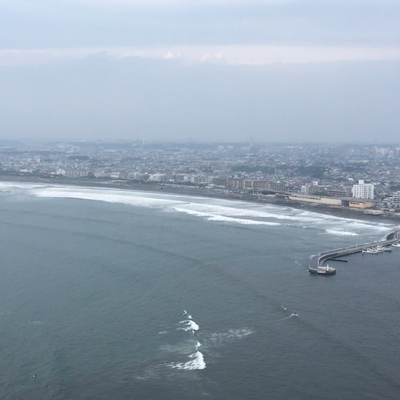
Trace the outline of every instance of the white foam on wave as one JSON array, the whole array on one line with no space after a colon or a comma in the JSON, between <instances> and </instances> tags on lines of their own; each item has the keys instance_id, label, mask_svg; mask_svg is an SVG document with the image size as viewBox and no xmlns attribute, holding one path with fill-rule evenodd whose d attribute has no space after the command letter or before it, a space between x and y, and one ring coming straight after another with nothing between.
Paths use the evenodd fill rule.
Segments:
<instances>
[{"instance_id":1,"label":"white foam on wave","mask_svg":"<svg viewBox=\"0 0 400 400\"><path fill-rule=\"evenodd\" d=\"M270 219L287 220L293 220L314 221L318 219L318 214L311 216L305 216L289 215L283 214L281 208L277 207L270 211L266 206L264 210L258 207L248 208L244 208L242 204L237 207L231 207L214 204L195 203L191 202L181 207L175 208L178 211L193 215L203 216L207 217L208 216L242 217Z\"/></svg>"},{"instance_id":2,"label":"white foam on wave","mask_svg":"<svg viewBox=\"0 0 400 400\"><path fill-rule=\"evenodd\" d=\"M107 188L97 188L35 184L3 183L0 187L5 190L20 189L27 195L42 198L68 198L126 204L140 207L157 208L166 211L178 212L203 218L209 221L233 223L251 226L277 226L282 224L320 230L328 234L347 236L364 235L369 231L386 232L395 226L391 224L385 224L359 220L295 209L268 204L254 204L237 201L231 201L223 199L206 199L192 196L154 193Z\"/></svg>"},{"instance_id":3,"label":"white foam on wave","mask_svg":"<svg viewBox=\"0 0 400 400\"><path fill-rule=\"evenodd\" d=\"M343 231L335 230L331 229L327 229L326 232L328 234L334 235L337 236L358 236L358 234L353 232Z\"/></svg>"},{"instance_id":4,"label":"white foam on wave","mask_svg":"<svg viewBox=\"0 0 400 400\"><path fill-rule=\"evenodd\" d=\"M243 219L235 218L223 216L212 216L207 219L210 221L228 222L232 222L241 224L246 225L261 225L274 226L278 226L282 224L278 223L270 222L257 220Z\"/></svg>"},{"instance_id":5,"label":"white foam on wave","mask_svg":"<svg viewBox=\"0 0 400 400\"><path fill-rule=\"evenodd\" d=\"M187 357L191 359L185 363L173 363L169 364L170 367L175 369L186 370L202 370L206 368L206 363L205 363L203 354L199 351L197 351Z\"/></svg>"},{"instance_id":6,"label":"white foam on wave","mask_svg":"<svg viewBox=\"0 0 400 400\"><path fill-rule=\"evenodd\" d=\"M92 188L88 189L78 189L67 187L56 188L52 187L53 188L44 188L31 190L36 197L47 198L66 198L116 203L127 204L135 206L152 207L164 207L179 204L184 204L184 202L178 200L151 196L147 196L131 191L119 191L111 189L96 189Z\"/></svg>"},{"instance_id":7,"label":"white foam on wave","mask_svg":"<svg viewBox=\"0 0 400 400\"><path fill-rule=\"evenodd\" d=\"M220 200L217 201L213 199L214 203L208 204L191 202L174 206L174 210L180 212L204 218L210 221L236 223L246 225L260 225L275 226L280 225L285 221L285 225L290 226L299 226L310 229L319 229L329 234L345 236L354 236L365 233L367 231L387 231L394 225L364 221L300 210L280 207L273 205L251 205L237 202L233 202L235 207L223 205L228 201Z\"/></svg>"},{"instance_id":8,"label":"white foam on wave","mask_svg":"<svg viewBox=\"0 0 400 400\"><path fill-rule=\"evenodd\" d=\"M246 225L259 225L276 226L281 225L280 223L264 221L247 219L231 217L222 215L216 215L211 213L207 213L181 207L174 207L175 211L182 212L187 214L205 218L209 221L224 222L236 223Z\"/></svg>"},{"instance_id":9,"label":"white foam on wave","mask_svg":"<svg viewBox=\"0 0 400 400\"><path fill-rule=\"evenodd\" d=\"M185 320L181 321L180 320L179 324L184 325L177 328L178 330L189 331L195 331L199 330L199 326L197 323L190 319Z\"/></svg>"},{"instance_id":10,"label":"white foam on wave","mask_svg":"<svg viewBox=\"0 0 400 400\"><path fill-rule=\"evenodd\" d=\"M167 351L179 352L180 353L184 352L186 354L190 353L188 357L189 361L183 362L179 362L167 364L170 368L185 370L201 370L206 368L206 364L204 360L204 355L200 352L200 348L202 345L199 341L195 341L194 352L193 351L193 340L189 341L186 341L177 345L165 345L160 348ZM186 310L183 310L183 314L189 318L179 322L178 330L191 331L193 335L195 331L199 330L199 325L194 322L191 318L192 318Z\"/></svg>"},{"instance_id":11,"label":"white foam on wave","mask_svg":"<svg viewBox=\"0 0 400 400\"><path fill-rule=\"evenodd\" d=\"M366 220L364 221L357 219L347 217L343 217L326 214L321 214L310 211L301 211L298 215L300 218L303 217L309 218L311 215L315 220L315 224L325 225L326 224L343 226L344 225L350 228L363 230L372 228L378 230L383 231L387 231L393 228L394 224L390 223L381 223L373 222ZM296 212L295 210L292 211Z\"/></svg>"},{"instance_id":12,"label":"white foam on wave","mask_svg":"<svg viewBox=\"0 0 400 400\"><path fill-rule=\"evenodd\" d=\"M350 229L354 229L358 230L363 231L367 228L369 229L373 229L377 231L382 232L387 231L394 227L395 226L389 224L385 226L381 224L377 224L369 221L364 222L352 220L348 221L347 220L347 225Z\"/></svg>"},{"instance_id":13,"label":"white foam on wave","mask_svg":"<svg viewBox=\"0 0 400 400\"><path fill-rule=\"evenodd\" d=\"M18 182L0 182L0 191L12 189L24 190L24 189L28 190L30 189L43 188L49 186L45 184L28 183Z\"/></svg>"}]
</instances>

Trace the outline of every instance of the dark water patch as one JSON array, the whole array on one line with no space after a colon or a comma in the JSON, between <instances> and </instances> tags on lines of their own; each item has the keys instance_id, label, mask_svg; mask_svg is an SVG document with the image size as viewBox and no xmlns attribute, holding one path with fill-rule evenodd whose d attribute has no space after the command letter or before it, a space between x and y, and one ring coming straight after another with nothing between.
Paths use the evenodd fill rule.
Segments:
<instances>
[{"instance_id":1,"label":"dark water patch","mask_svg":"<svg viewBox=\"0 0 400 400\"><path fill-rule=\"evenodd\" d=\"M2 245L0 292L0 333L2 340L0 351L0 398L37 399L230 399L393 399L400 392L398 319L400 311L398 252L380 255L373 259L355 255L347 258L349 262L337 266L337 276L325 279L309 276L306 270L309 256L321 249L344 246L349 238L320 235L316 244L315 231L287 226L259 226L222 223L162 210L90 201L35 199L36 201L0 202L0 238ZM203 354L206 369L188 370L176 368L187 364L198 349ZM198 325L199 329L185 330L190 319Z\"/></svg>"}]
</instances>

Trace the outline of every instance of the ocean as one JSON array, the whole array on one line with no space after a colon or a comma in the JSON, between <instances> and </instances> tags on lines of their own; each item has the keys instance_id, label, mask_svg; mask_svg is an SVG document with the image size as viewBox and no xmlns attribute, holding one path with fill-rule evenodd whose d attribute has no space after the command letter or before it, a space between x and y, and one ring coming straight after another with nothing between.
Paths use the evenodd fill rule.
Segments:
<instances>
[{"instance_id":1,"label":"ocean","mask_svg":"<svg viewBox=\"0 0 400 400\"><path fill-rule=\"evenodd\" d=\"M285 400L292 399L398 399L400 394L400 249L377 255L354 255L347 257L348 263L335 263L337 275L329 277L313 276L306 272L310 255L336 248L380 239L398 227L394 223L361 221L273 205L124 190L17 183L0 183L0 229L1 251L0 274L0 399L13 400L71 399L75 400L182 399L250 400L255 399Z\"/></svg>"}]
</instances>

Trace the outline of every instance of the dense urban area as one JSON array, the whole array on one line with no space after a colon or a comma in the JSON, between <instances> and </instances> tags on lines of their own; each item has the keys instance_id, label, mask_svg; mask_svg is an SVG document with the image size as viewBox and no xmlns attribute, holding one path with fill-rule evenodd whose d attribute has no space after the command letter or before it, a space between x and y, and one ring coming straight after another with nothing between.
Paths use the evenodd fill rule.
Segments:
<instances>
[{"instance_id":1,"label":"dense urban area","mask_svg":"<svg viewBox=\"0 0 400 400\"><path fill-rule=\"evenodd\" d=\"M311 207L321 207L339 210L352 210L367 214L400 217L400 145L303 145L244 143L205 143L83 142L56 142L41 144L28 144L9 141L0 143L0 179L5 180L23 180L53 182L99 186L109 186L148 190L163 190L171 192L186 192L225 197L242 198L248 200L272 202Z\"/></svg>"}]
</instances>

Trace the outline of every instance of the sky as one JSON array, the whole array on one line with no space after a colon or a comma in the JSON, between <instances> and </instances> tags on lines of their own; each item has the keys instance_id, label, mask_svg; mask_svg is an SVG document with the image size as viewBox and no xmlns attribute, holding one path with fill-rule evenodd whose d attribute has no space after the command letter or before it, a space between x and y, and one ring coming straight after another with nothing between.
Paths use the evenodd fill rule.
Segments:
<instances>
[{"instance_id":1,"label":"sky","mask_svg":"<svg viewBox=\"0 0 400 400\"><path fill-rule=\"evenodd\" d=\"M246 141L275 142L346 142L368 143L385 142L400 143L400 0L92 0L0 0L0 139L73 140L138 140L145 134L147 141Z\"/></svg>"}]
</instances>

